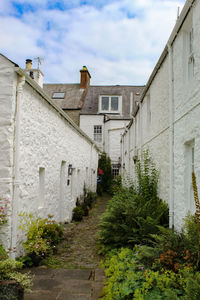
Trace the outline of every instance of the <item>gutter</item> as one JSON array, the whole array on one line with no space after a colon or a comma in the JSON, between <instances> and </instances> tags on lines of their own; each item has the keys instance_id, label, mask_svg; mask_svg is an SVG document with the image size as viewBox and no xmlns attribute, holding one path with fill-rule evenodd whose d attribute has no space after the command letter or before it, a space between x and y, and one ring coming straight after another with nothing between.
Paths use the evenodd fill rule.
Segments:
<instances>
[{"instance_id":1,"label":"gutter","mask_svg":"<svg viewBox=\"0 0 200 300\"><path fill-rule=\"evenodd\" d=\"M26 82L34 89L39 93L41 97L49 103L62 117L67 121L71 128L73 128L77 133L85 138L90 144L94 145L94 149L95 147L98 152L102 152L100 150L94 142L94 141L87 136L71 119L63 110L54 103L51 99L44 91L34 80L30 78L30 76L25 73L21 68L17 67L18 68L15 68L16 73L20 75L20 76L24 76Z\"/></svg>"},{"instance_id":2,"label":"gutter","mask_svg":"<svg viewBox=\"0 0 200 300\"><path fill-rule=\"evenodd\" d=\"M18 213L19 191L19 172L20 150L20 126L21 100L23 96L23 87L25 83L25 77L23 76L19 76L17 85L16 94L15 118L14 121L14 133L13 154L13 166L14 170L13 179L13 199L12 214L11 235L11 239L10 250L11 248L10 256L13 260L16 256L17 236L17 227Z\"/></svg>"}]
</instances>

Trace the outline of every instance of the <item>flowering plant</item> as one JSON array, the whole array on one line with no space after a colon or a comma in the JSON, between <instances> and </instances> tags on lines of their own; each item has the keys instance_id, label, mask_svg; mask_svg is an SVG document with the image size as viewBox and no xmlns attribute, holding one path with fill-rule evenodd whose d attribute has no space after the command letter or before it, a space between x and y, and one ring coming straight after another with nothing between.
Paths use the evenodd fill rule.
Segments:
<instances>
[{"instance_id":1,"label":"flowering plant","mask_svg":"<svg viewBox=\"0 0 200 300\"><path fill-rule=\"evenodd\" d=\"M8 197L5 199L0 198L0 225L1 225L7 222L7 211L9 199Z\"/></svg>"}]
</instances>

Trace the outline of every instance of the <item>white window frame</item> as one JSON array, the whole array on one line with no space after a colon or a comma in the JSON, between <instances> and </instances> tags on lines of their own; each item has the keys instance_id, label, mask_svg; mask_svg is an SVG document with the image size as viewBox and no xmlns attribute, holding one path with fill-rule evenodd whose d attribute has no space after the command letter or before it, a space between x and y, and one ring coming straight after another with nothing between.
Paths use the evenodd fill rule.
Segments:
<instances>
[{"instance_id":1,"label":"white window frame","mask_svg":"<svg viewBox=\"0 0 200 300\"><path fill-rule=\"evenodd\" d=\"M94 129L93 133L95 135L93 135L95 143L96 142L101 143L102 141L102 125L94 125Z\"/></svg>"},{"instance_id":2,"label":"white window frame","mask_svg":"<svg viewBox=\"0 0 200 300\"><path fill-rule=\"evenodd\" d=\"M64 99L65 97L65 92L53 92L52 99Z\"/></svg>"},{"instance_id":3,"label":"white window frame","mask_svg":"<svg viewBox=\"0 0 200 300\"><path fill-rule=\"evenodd\" d=\"M122 110L122 96L118 95L100 95L99 98L99 113L108 113L117 114L121 114ZM118 110L111 110L111 98L114 97L118 97ZM109 99L109 105L108 110L103 110L102 107L102 97L108 97Z\"/></svg>"},{"instance_id":4,"label":"white window frame","mask_svg":"<svg viewBox=\"0 0 200 300\"><path fill-rule=\"evenodd\" d=\"M119 164L112 164L112 173L113 177L115 177L119 175L120 173L120 169Z\"/></svg>"}]
</instances>

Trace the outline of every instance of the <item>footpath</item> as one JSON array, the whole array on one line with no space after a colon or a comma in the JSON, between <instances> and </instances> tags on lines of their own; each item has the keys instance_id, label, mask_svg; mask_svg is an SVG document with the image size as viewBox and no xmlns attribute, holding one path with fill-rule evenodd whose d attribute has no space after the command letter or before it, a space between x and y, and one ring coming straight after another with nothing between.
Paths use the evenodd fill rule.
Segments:
<instances>
[{"instance_id":1,"label":"footpath","mask_svg":"<svg viewBox=\"0 0 200 300\"><path fill-rule=\"evenodd\" d=\"M64 238L58 249L58 253L49 260L47 266L41 266L36 268L32 268L31 271L34 277L33 281L32 292L25 294L24 300L34 300L38 299L43 300L95 300L100 299L102 291L104 278L104 270L99 267L99 265L101 258L97 253L96 240L96 234L98 227L100 217L105 210L109 197L106 195L97 198L97 201L93 208L89 211L89 216L85 217L80 223L71 223L65 225Z\"/></svg>"}]
</instances>

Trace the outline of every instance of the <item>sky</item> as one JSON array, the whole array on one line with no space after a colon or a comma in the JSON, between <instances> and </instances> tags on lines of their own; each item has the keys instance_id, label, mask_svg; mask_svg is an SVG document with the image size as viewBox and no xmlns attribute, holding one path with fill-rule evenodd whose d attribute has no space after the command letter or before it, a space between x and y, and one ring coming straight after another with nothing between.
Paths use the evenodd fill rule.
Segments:
<instances>
[{"instance_id":1,"label":"sky","mask_svg":"<svg viewBox=\"0 0 200 300\"><path fill-rule=\"evenodd\" d=\"M128 85L145 85L168 39L177 19L177 9L183 7L185 0L58 0L0 0L0 52L16 63L22 68L25 68L25 60L28 58L33 60L33 67L37 67L37 57L41 58L42 63L41 68L45 76L44 81L50 83L78 83L80 79L80 70L84 64L91 73L91 85L111 85L115 84Z\"/></svg>"}]
</instances>

